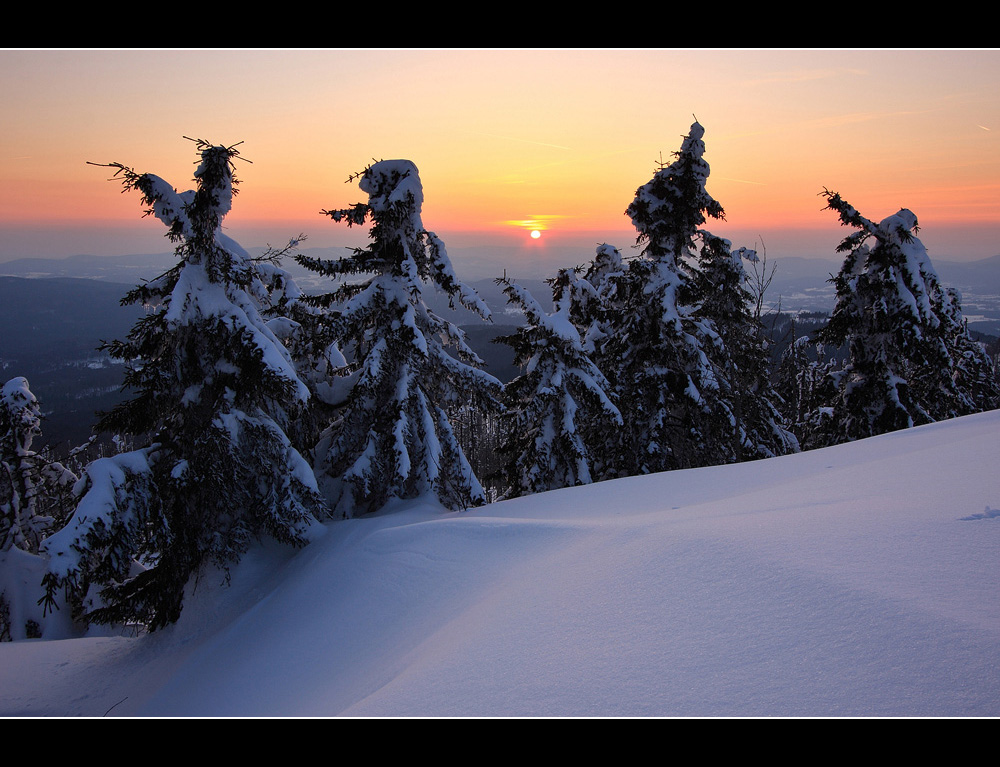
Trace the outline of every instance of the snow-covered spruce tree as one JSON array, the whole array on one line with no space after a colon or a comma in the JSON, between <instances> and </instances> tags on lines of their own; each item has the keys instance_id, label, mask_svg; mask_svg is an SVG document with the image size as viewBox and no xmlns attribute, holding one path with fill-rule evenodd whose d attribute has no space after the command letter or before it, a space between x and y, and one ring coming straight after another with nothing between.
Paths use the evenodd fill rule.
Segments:
<instances>
[{"instance_id":1,"label":"snow-covered spruce tree","mask_svg":"<svg viewBox=\"0 0 1000 767\"><path fill-rule=\"evenodd\" d=\"M623 474L630 475L718 463L728 460L728 450L720 451L719 434L729 429L730 415L720 397L720 384L712 361L705 352L715 336L710 323L692 313L693 290L687 259L694 257L706 217L722 219L723 208L705 189L710 167L704 159L704 129L696 121L672 164L660 168L648 183L640 187L626 212L638 231L637 243L642 246L641 256L630 261L626 272L609 278L619 311L619 320L603 349L610 366L604 371L613 384L625 420L624 435Z\"/></svg>"},{"instance_id":2,"label":"snow-covered spruce tree","mask_svg":"<svg viewBox=\"0 0 1000 767\"><path fill-rule=\"evenodd\" d=\"M578 270L563 270L553 285L554 294L556 302L568 299L570 303L570 319L580 333L584 350L601 371L609 368L608 362L604 357L605 344L620 323L620 308L615 291L619 279L626 269L620 250L604 242L597 247L594 258L581 276Z\"/></svg>"},{"instance_id":3,"label":"snow-covered spruce tree","mask_svg":"<svg viewBox=\"0 0 1000 767\"><path fill-rule=\"evenodd\" d=\"M780 403L784 422L797 439L800 449L805 450L828 446L836 443L832 422L833 411L830 404L836 396L837 363L835 359L828 358L823 344L814 342L808 335L796 337L794 321L791 328L792 341L784 351L775 372L775 388L781 397Z\"/></svg>"},{"instance_id":4,"label":"snow-covered spruce tree","mask_svg":"<svg viewBox=\"0 0 1000 767\"><path fill-rule=\"evenodd\" d=\"M962 313L960 296L954 288L945 288L937 297L938 313L945 327L945 342L949 350L954 366L953 377L957 388L971 404L973 413L1000 408L1000 383L995 362L990 356L984 344L975 340L968 329L967 322Z\"/></svg>"},{"instance_id":5,"label":"snow-covered spruce tree","mask_svg":"<svg viewBox=\"0 0 1000 767\"><path fill-rule=\"evenodd\" d=\"M702 243L692 281L693 317L704 321L714 331L704 349L714 365L719 386L718 407L725 418L715 420L720 430L716 435L718 454L727 462L759 459L794 452L798 449L797 440L786 427L776 404L780 399L770 383L770 353L761 322L752 310L753 298L747 287L748 277L743 265L744 260L757 262L756 251L743 248L733 251L729 241L702 231Z\"/></svg>"},{"instance_id":6,"label":"snow-covered spruce tree","mask_svg":"<svg viewBox=\"0 0 1000 767\"><path fill-rule=\"evenodd\" d=\"M280 251L272 249L254 261L264 289L257 297L264 308L262 313L267 319L267 326L287 349L298 377L310 391L306 406L297 408L285 431L293 445L304 455L312 450L332 417L344 380L342 375L347 363L333 339L328 314L324 308L311 303L292 277L278 265L305 237L301 235Z\"/></svg>"},{"instance_id":7,"label":"snow-covered spruce tree","mask_svg":"<svg viewBox=\"0 0 1000 767\"><path fill-rule=\"evenodd\" d=\"M41 434L41 409L25 378L16 376L0 388L0 551L6 551L13 547L37 555L42 541L56 525L65 521L71 508L71 490L78 478L60 463L49 459L32 449L33 440Z\"/></svg>"},{"instance_id":8,"label":"snow-covered spruce tree","mask_svg":"<svg viewBox=\"0 0 1000 767\"><path fill-rule=\"evenodd\" d=\"M849 347L849 362L840 374L833 406L836 441L848 441L975 412L998 401L996 386L974 390L969 381L989 381L986 356L968 334L956 294L942 287L924 247L916 235L918 218L906 208L876 224L862 216L837 193L825 191L828 207L839 214L842 224L858 230L844 239L837 251L847 253L843 267L833 280L838 298L829 323L817 336L823 343Z\"/></svg>"},{"instance_id":9,"label":"snow-covered spruce tree","mask_svg":"<svg viewBox=\"0 0 1000 767\"><path fill-rule=\"evenodd\" d=\"M605 449L616 440L623 418L608 394L608 382L585 352L579 332L571 320L572 296L569 284L576 282L573 270L562 270L554 282L555 311L547 314L526 289L506 279L498 280L509 300L523 311L528 323L512 335L496 339L514 348L516 362L525 372L504 387L506 410L503 420L507 440L502 449L505 460L501 472L508 483L502 497L514 497L570 486L586 484L609 477L617 449Z\"/></svg>"},{"instance_id":10,"label":"snow-covered spruce tree","mask_svg":"<svg viewBox=\"0 0 1000 767\"><path fill-rule=\"evenodd\" d=\"M25 378L16 376L0 388L0 642L50 635L38 600L44 594L39 584L46 565L38 552L43 540L55 527L64 521L72 506L72 488L78 478L61 464L32 449L33 440L41 434L40 407Z\"/></svg>"},{"instance_id":11,"label":"snow-covered spruce tree","mask_svg":"<svg viewBox=\"0 0 1000 767\"><path fill-rule=\"evenodd\" d=\"M330 308L329 339L337 344L349 366L339 389L340 409L316 451L316 470L332 507L345 518L377 510L392 498L411 498L431 493L445 506L457 510L485 502L485 493L461 448L446 412L462 405L499 408L500 382L476 367L481 363L456 326L430 311L423 299L423 288L433 286L486 319L490 310L474 291L456 278L442 241L423 226L420 214L424 195L416 166L406 159L375 162L358 175L360 188L369 200L346 209L322 211L336 221L356 226L371 221L370 244L339 260L329 261L297 256L302 266L334 278L364 277L359 281L345 281L334 291L313 301Z\"/></svg>"},{"instance_id":12,"label":"snow-covered spruce tree","mask_svg":"<svg viewBox=\"0 0 1000 767\"><path fill-rule=\"evenodd\" d=\"M83 597L91 586L98 587L103 605L89 611L88 620L104 623L139 621L156 630L178 619L186 586L208 564L227 568L263 535L291 545L303 545L325 509L309 465L291 445L285 430L309 395L296 375L287 352L262 319L255 299L268 292L259 265L220 229L236 191L233 163L238 150L198 140L197 188L180 194L159 177L112 163L126 190L139 191L149 211L166 225L179 262L162 276L131 291L122 302L146 304L150 312L135 324L126 340L105 344L110 355L126 363L125 385L134 396L103 416L94 429L134 437L143 448L95 461L87 467L81 501L68 525L44 544L50 560L46 584L50 597L64 587Z\"/></svg>"}]
</instances>

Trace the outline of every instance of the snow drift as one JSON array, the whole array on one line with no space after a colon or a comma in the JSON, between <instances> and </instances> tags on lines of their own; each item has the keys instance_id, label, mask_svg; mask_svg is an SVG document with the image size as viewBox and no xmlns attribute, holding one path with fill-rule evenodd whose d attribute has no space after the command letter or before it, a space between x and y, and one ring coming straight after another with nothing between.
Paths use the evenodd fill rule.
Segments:
<instances>
[{"instance_id":1,"label":"snow drift","mask_svg":"<svg viewBox=\"0 0 1000 767\"><path fill-rule=\"evenodd\" d=\"M326 525L326 533L298 553L272 543L244 558L227 589L213 572L202 577L177 624L141 638L101 637L56 641L28 640L0 645L0 715L89 716L995 716L1000 714L1000 530L1000 410L813 451L755 462L637 477L545 493L458 513L420 502L398 504L383 513Z\"/></svg>"}]
</instances>

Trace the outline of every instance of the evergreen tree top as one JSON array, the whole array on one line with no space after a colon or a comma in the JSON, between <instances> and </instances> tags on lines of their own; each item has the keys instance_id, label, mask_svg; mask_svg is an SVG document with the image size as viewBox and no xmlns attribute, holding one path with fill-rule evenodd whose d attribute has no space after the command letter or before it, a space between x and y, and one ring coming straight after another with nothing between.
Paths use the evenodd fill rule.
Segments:
<instances>
[{"instance_id":1,"label":"evergreen tree top","mask_svg":"<svg viewBox=\"0 0 1000 767\"><path fill-rule=\"evenodd\" d=\"M916 236L919 229L917 215L905 208L877 223L863 216L837 193L826 190L822 193L828 200L827 207L839 213L842 225L854 227L857 231L847 236L838 247L838 252L849 253L840 273L834 281L838 288L838 294L845 298L858 290L858 278L863 274L867 284L875 280L886 284L886 290L897 296L914 320L926 322L935 327L941 319L933 305L935 301L949 302L940 285L940 281L923 244Z\"/></svg>"},{"instance_id":2,"label":"evergreen tree top","mask_svg":"<svg viewBox=\"0 0 1000 767\"><path fill-rule=\"evenodd\" d=\"M255 401L254 407L271 396L287 397L298 405L309 398L308 388L296 375L289 354L259 313L285 285L291 299L297 290L288 286L287 275L272 263L254 261L241 245L222 232L222 219L230 212L237 184L234 161L239 157L238 144L229 146L191 139L199 149L194 188L180 193L159 175L137 172L120 163L109 163L127 191L139 191L148 214L158 218L167 228L167 236L175 243L176 264L163 275L128 292L122 303L142 303L156 308L134 326L126 341L114 341L103 346L116 358L129 361L126 384L149 395L173 397L179 393L165 383L174 377L154 372L165 355L176 354L184 360L185 375L198 380L187 382L180 390L207 391L202 385L223 380L217 358L226 357L244 378L261 376L267 387L240 386L233 388ZM131 432L151 426L149 420L132 421L146 395L132 400L103 416L97 427ZM164 347L164 340L186 327L199 329L201 344L184 349ZM207 325L227 327L233 336L204 333ZM241 394L239 407L251 407Z\"/></svg>"},{"instance_id":3,"label":"evergreen tree top","mask_svg":"<svg viewBox=\"0 0 1000 767\"><path fill-rule=\"evenodd\" d=\"M620 251L615 247L606 243L602 243L596 249L595 256L584 277L599 288L608 276L621 273L625 268Z\"/></svg>"},{"instance_id":4,"label":"evergreen tree top","mask_svg":"<svg viewBox=\"0 0 1000 767\"><path fill-rule=\"evenodd\" d=\"M368 167L359 180L359 188L369 195L368 207L375 213L383 213L398 207L407 213L412 213L414 221L419 221L423 200L423 191L416 165L410 160L399 160L380 161Z\"/></svg>"},{"instance_id":5,"label":"evergreen tree top","mask_svg":"<svg viewBox=\"0 0 1000 767\"><path fill-rule=\"evenodd\" d=\"M654 259L667 259L677 263L692 250L694 241L707 218L724 219L724 208L704 189L711 169L704 159L705 145L703 140L704 128L696 121L685 137L673 163L660 168L651 180L636 191L635 198L626 211L639 233L636 243L645 244L644 253Z\"/></svg>"},{"instance_id":6,"label":"evergreen tree top","mask_svg":"<svg viewBox=\"0 0 1000 767\"><path fill-rule=\"evenodd\" d=\"M895 214L884 219L877 224L861 215L855 208L844 200L838 193L825 190L821 195L827 198L827 208L837 212L843 226L851 226L859 230L855 233L846 237L838 247L838 252L849 252L859 248L869 237L874 237L881 243L895 245L914 242L914 236L919 230L917 216L908 209L901 209Z\"/></svg>"},{"instance_id":7,"label":"evergreen tree top","mask_svg":"<svg viewBox=\"0 0 1000 767\"><path fill-rule=\"evenodd\" d=\"M0 393L0 427L4 427L4 432L0 436L9 447L18 453L23 453L30 450L32 440L40 431L40 406L34 395L30 390L27 379L23 377L15 377L5 383Z\"/></svg>"},{"instance_id":8,"label":"evergreen tree top","mask_svg":"<svg viewBox=\"0 0 1000 767\"><path fill-rule=\"evenodd\" d=\"M490 318L490 310L474 290L460 281L454 271L443 242L435 233L426 229L420 219L424 196L417 167L411 160L379 160L347 180L358 179L359 188L369 195L368 201L346 208L320 211L335 221L353 226L372 221L369 247L355 249L351 256L333 261L296 256L297 261L310 270L332 277L356 274L375 274L377 279L341 286L335 293L313 300L324 305L345 300L368 289L382 276L401 280L412 301L418 302L422 283L433 283L445 292L452 304L456 300L485 319Z\"/></svg>"},{"instance_id":9,"label":"evergreen tree top","mask_svg":"<svg viewBox=\"0 0 1000 767\"><path fill-rule=\"evenodd\" d=\"M526 288L505 278L497 278L496 283L501 286L509 302L520 307L531 326L542 329L546 335L556 338L569 349L582 355L583 351L579 332L570 319L572 300L568 292L563 290L566 286L565 282L559 282L560 278L564 281L576 272L572 269L564 269L559 271L559 275L556 279L555 288L556 301L555 311L548 314Z\"/></svg>"},{"instance_id":10,"label":"evergreen tree top","mask_svg":"<svg viewBox=\"0 0 1000 767\"><path fill-rule=\"evenodd\" d=\"M145 215L151 215L162 221L168 228L168 237L175 242L193 237L199 232L214 232L219 229L222 219L231 211L233 198L238 192L234 161L239 155L236 144L231 146L215 145L202 139L190 139L197 145L200 160L194 174L197 188L180 193L160 176L150 173L139 173L124 164L116 162L102 165L116 169L114 177L121 178L125 191L139 191L147 208Z\"/></svg>"}]
</instances>

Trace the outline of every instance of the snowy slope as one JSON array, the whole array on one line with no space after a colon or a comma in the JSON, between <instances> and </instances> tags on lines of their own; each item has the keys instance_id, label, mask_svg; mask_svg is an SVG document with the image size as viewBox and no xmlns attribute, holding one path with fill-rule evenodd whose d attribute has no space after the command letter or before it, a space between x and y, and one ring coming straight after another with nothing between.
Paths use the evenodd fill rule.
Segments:
<instances>
[{"instance_id":1,"label":"snowy slope","mask_svg":"<svg viewBox=\"0 0 1000 767\"><path fill-rule=\"evenodd\" d=\"M272 547L242 564L229 590L217 588L218 576L205 576L177 625L147 637L18 642L0 645L0 715L262 715L351 716L776 715L1000 715L1000 410L845 445L765 461L622 480L527 497L457 514L413 502L377 516L330 524L324 537L296 554Z\"/></svg>"}]
</instances>

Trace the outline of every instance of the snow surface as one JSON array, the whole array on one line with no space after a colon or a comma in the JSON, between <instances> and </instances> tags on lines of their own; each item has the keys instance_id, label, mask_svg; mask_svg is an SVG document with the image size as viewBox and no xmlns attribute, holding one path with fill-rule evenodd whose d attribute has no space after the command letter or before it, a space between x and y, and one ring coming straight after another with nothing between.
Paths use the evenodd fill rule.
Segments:
<instances>
[{"instance_id":1,"label":"snow surface","mask_svg":"<svg viewBox=\"0 0 1000 767\"><path fill-rule=\"evenodd\" d=\"M140 638L96 637L55 641L31 640L0 644L0 714L7 716L912 716L997 716L1000 712L1000 465L1000 410L848 444L750 463L659 474L540 494L455 514L422 502L405 502L377 515L327 524L325 533L298 553L273 545L247 556L225 589L218 574L204 575L177 625Z\"/></svg>"}]
</instances>

